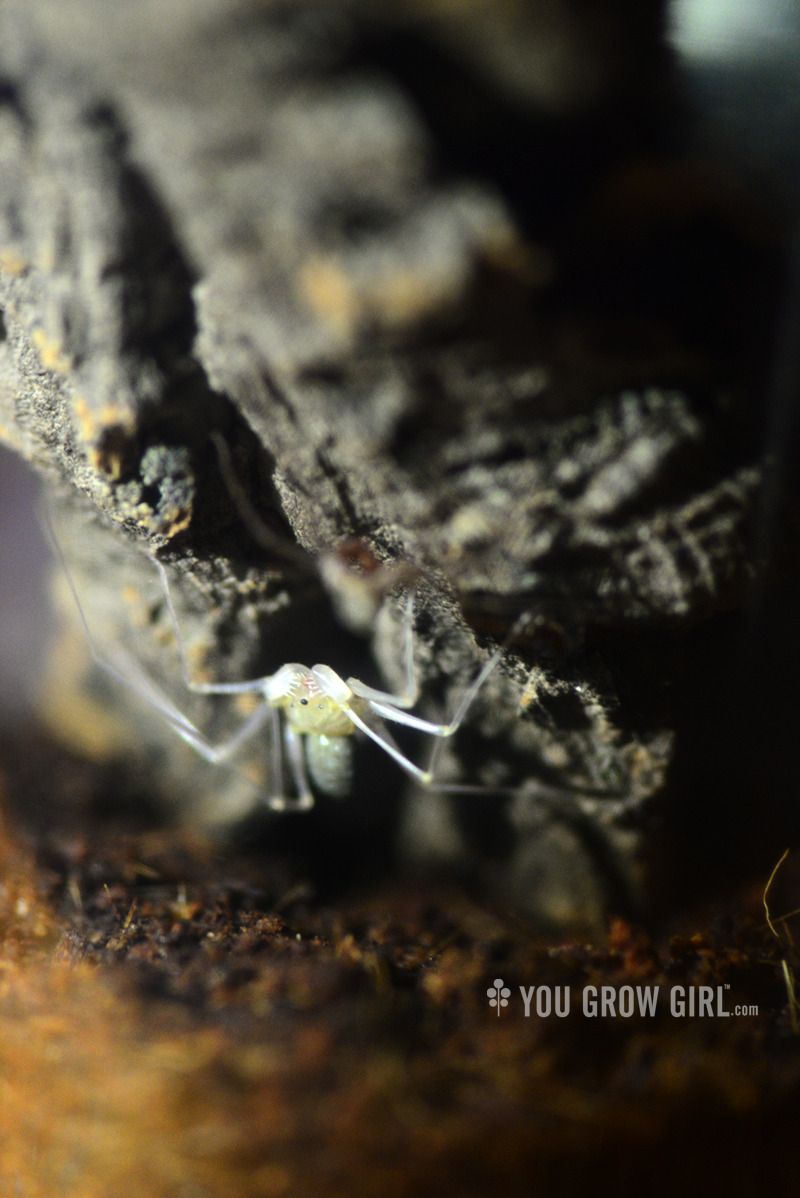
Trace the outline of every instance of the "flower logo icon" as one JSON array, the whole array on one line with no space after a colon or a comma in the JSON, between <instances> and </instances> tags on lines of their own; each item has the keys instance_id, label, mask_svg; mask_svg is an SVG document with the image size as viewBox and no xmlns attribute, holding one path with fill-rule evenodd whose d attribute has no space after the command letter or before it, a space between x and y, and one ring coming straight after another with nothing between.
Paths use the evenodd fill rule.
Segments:
<instances>
[{"instance_id":1,"label":"flower logo icon","mask_svg":"<svg viewBox=\"0 0 800 1198\"><path fill-rule=\"evenodd\" d=\"M497 1008L497 1015L500 1016L500 1008L508 1005L508 999L511 993L510 989L504 986L503 979L495 979L493 987L490 987L487 991L490 1006Z\"/></svg>"}]
</instances>

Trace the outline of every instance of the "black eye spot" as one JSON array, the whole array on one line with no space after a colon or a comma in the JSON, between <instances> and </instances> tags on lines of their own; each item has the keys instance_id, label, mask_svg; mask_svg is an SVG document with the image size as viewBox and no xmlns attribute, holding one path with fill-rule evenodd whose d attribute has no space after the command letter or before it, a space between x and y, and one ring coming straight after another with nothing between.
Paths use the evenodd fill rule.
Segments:
<instances>
[{"instance_id":1,"label":"black eye spot","mask_svg":"<svg viewBox=\"0 0 800 1198\"><path fill-rule=\"evenodd\" d=\"M303 705L308 705L309 700L304 698L300 700L300 704Z\"/></svg>"}]
</instances>

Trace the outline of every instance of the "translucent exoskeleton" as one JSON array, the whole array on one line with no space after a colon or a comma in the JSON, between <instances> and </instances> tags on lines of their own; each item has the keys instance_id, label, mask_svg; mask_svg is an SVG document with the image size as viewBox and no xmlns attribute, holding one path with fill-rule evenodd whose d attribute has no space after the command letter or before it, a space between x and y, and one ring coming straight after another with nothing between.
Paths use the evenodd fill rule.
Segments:
<instances>
[{"instance_id":1,"label":"translucent exoskeleton","mask_svg":"<svg viewBox=\"0 0 800 1198\"><path fill-rule=\"evenodd\" d=\"M283 665L273 674L241 682L201 682L192 677L164 565L152 558L161 580L165 602L178 647L184 683L191 691L205 695L240 695L255 692L261 700L233 735L220 743L212 743L168 698L138 664L126 654L117 654L117 665L98 652L73 581L51 525L50 530L96 664L155 708L178 735L211 764L232 763L240 749L268 725L270 742L270 788L265 800L273 810L307 810L314 805L312 782L320 792L339 798L349 793L351 787L353 734L359 731L371 739L422 785L443 790L483 790L469 785L438 786L435 777L442 746L460 727L473 701L502 656L503 648L495 649L466 690L451 719L445 723L432 722L411 713L419 697L413 650L414 595L408 593L403 610L403 648L405 683L402 695L377 690L351 677L344 681L330 666L319 664L309 668L294 662ZM403 753L386 726L390 721L436 737L427 768L422 768ZM286 794L284 761L288 766L294 793Z\"/></svg>"}]
</instances>

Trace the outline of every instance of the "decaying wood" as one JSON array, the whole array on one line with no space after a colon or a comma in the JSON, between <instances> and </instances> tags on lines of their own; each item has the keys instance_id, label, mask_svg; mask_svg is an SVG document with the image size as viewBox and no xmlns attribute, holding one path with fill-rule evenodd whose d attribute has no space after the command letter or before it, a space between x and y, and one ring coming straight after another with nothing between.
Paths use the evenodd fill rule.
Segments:
<instances>
[{"instance_id":1,"label":"decaying wood","mask_svg":"<svg viewBox=\"0 0 800 1198\"><path fill-rule=\"evenodd\" d=\"M212 678L243 678L305 657L363 677L366 652L341 625L359 595L395 580L418 588L417 654L426 711L440 715L523 610L533 622L480 698L445 763L448 779L502 788L504 797L408 793L399 835L411 855L482 872L528 911L555 922L594 922L606 906L640 901L651 802L662 792L676 737L671 698L689 629L743 603L758 566L754 525L759 489L759 391L776 249L764 219L734 181L672 151L681 117L660 35L661 3L586 5L581 24L556 4L546 34L525 6L337 4L64 0L5 0L0 17L4 106L0 110L0 305L0 434L47 478L54 523L97 643L125 648L180 703L180 673L149 553L166 562L194 668ZM246 813L258 786L205 769L154 715L105 686L101 717L76 715L74 693L50 702L97 753L119 754L193 818L225 823ZM396 606L390 594L367 619L384 686L400 682ZM407 780L382 772L361 783L352 804L392 806ZM83 638L67 595L72 627L54 657L63 681L68 643ZM223 727L218 704L186 705L211 730Z\"/></svg>"}]
</instances>

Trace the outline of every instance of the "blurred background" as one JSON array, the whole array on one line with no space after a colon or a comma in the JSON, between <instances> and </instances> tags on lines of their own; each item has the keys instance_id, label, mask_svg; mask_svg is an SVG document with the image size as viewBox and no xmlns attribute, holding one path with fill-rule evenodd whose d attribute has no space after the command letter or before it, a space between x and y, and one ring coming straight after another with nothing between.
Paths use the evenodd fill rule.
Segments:
<instances>
[{"instance_id":1,"label":"blurred background","mask_svg":"<svg viewBox=\"0 0 800 1198\"><path fill-rule=\"evenodd\" d=\"M49 559L37 513L40 491L38 481L29 467L14 453L0 445L0 718L6 727L21 720L31 705L38 672L41 668L50 630L49 604L47 594Z\"/></svg>"}]
</instances>

